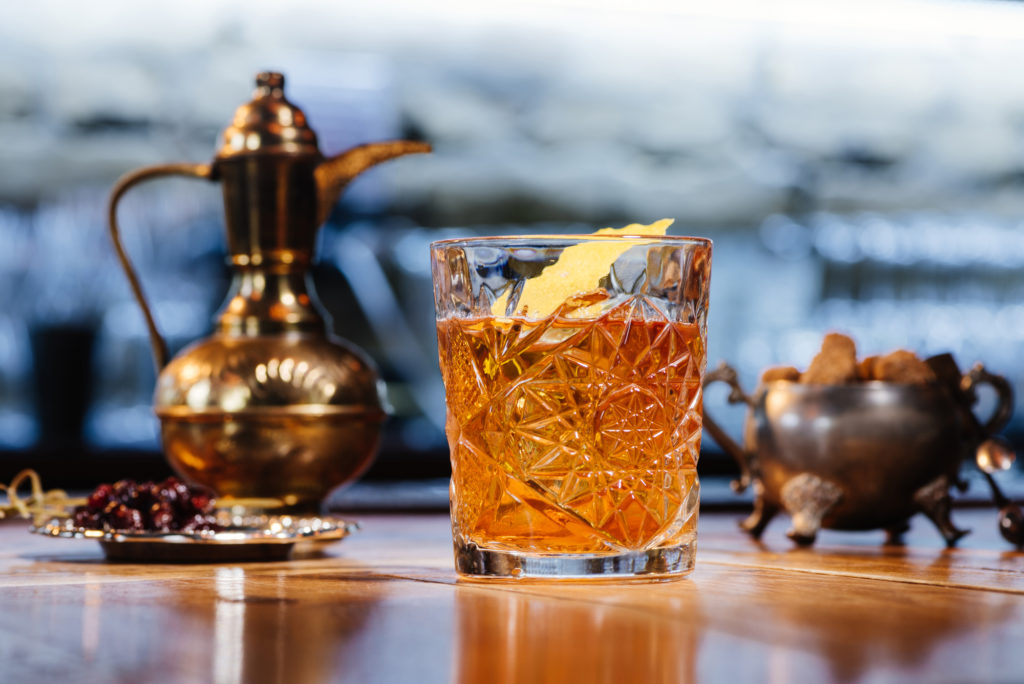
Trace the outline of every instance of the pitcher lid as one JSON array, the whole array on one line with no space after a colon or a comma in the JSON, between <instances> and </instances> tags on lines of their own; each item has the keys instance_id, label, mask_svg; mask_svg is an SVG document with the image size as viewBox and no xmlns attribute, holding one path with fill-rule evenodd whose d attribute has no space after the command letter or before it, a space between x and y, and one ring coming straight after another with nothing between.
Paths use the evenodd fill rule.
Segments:
<instances>
[{"instance_id":1,"label":"pitcher lid","mask_svg":"<svg viewBox=\"0 0 1024 684\"><path fill-rule=\"evenodd\" d=\"M244 156L273 154L296 156L321 156L316 134L309 126L301 109L287 100L284 94L285 79L283 74L275 72L260 72L256 78L256 87L252 100L237 109L232 122L222 133L217 158L221 159Z\"/></svg>"}]
</instances>

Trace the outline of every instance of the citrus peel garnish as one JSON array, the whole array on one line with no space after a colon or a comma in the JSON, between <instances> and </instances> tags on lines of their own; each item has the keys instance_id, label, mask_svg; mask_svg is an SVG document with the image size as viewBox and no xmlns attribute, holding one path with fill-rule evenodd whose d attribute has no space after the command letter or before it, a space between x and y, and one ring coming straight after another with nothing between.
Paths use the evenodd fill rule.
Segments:
<instances>
[{"instance_id":1,"label":"citrus peel garnish","mask_svg":"<svg viewBox=\"0 0 1024 684\"><path fill-rule=\"evenodd\" d=\"M543 269L540 275L525 281L513 315L543 318L554 313L571 299L586 296L600 289L600 280L610 273L612 265L624 253L642 242L627 240L585 242L566 247L555 263ZM663 219L649 225L631 224L621 228L603 228L592 234L599 236L663 236L675 219ZM505 317L508 303L509 291L507 290L491 305L491 314L496 317Z\"/></svg>"}]
</instances>

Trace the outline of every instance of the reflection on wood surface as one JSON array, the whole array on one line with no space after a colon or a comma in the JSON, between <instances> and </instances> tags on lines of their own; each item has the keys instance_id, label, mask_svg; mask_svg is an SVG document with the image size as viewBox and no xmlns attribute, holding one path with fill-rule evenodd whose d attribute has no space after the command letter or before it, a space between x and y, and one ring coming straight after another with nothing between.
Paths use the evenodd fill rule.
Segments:
<instances>
[{"instance_id":1,"label":"reflection on wood surface","mask_svg":"<svg viewBox=\"0 0 1024 684\"><path fill-rule=\"evenodd\" d=\"M106 564L95 543L32 537L19 523L0 526L0 659L11 682L36 677L66 681L362 682L761 681L776 682L1013 681L1024 668L1018 645L1024 637L1024 554L1007 551L995 532L993 511L961 511L958 516L976 530L963 549L948 551L925 525L911 532L905 549L877 546L885 535L824 533L814 549L794 550L782 534L784 523L770 528L759 546L735 529L736 515L705 515L701 523L697 568L689 579L660 583L516 583L459 581L453 573L449 524L446 516L374 516L362 518L363 531L320 554L281 563L187 566Z\"/></svg>"}]
</instances>

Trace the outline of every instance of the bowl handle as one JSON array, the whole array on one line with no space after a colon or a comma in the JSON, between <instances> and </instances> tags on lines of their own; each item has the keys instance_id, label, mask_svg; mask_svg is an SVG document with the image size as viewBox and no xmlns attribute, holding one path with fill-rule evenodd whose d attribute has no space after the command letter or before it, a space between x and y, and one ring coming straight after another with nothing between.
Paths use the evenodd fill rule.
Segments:
<instances>
[{"instance_id":1,"label":"bowl handle","mask_svg":"<svg viewBox=\"0 0 1024 684\"><path fill-rule=\"evenodd\" d=\"M981 384L989 384L997 393L998 401L991 417L982 426L968 406L976 427L980 443L977 447L975 458L976 464L992 490L994 501L999 510L998 527L1002 537L1019 548L1024 547L1024 514L1019 506L1005 496L993 476L995 472L1009 468L1015 459L1013 447L1004 439L993 434L1006 425L1013 413L1014 399L1012 387L1005 378L988 372L979 362L961 378L960 391L971 407L976 401L975 387Z\"/></svg>"},{"instance_id":2,"label":"bowl handle","mask_svg":"<svg viewBox=\"0 0 1024 684\"><path fill-rule=\"evenodd\" d=\"M711 417L705 408L703 415L703 426L721 448L734 458L740 469L740 478L729 483L736 493L743 492L750 484L759 471L754 453L743 448L724 431ZM731 404L743 403L752 409L755 404L754 399L743 390L739 383L737 371L723 361L717 368L705 374L703 384L705 388L715 382L724 382L732 388L727 400Z\"/></svg>"},{"instance_id":3,"label":"bowl handle","mask_svg":"<svg viewBox=\"0 0 1024 684\"><path fill-rule=\"evenodd\" d=\"M1014 406L1014 395L1012 387L1005 377L988 372L982 364L978 363L966 374L961 378L960 389L968 398L971 404L975 402L976 398L974 390L979 385L988 384L997 392L997 405L991 416L981 427L985 436L991 435L1001 430L1009 421L1013 414Z\"/></svg>"}]
</instances>

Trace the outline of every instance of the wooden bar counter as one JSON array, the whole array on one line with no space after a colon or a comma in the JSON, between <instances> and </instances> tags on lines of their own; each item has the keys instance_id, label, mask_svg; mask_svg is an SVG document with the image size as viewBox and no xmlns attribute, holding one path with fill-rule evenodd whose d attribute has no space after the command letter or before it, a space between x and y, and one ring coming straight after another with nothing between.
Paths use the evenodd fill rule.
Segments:
<instances>
[{"instance_id":1,"label":"wooden bar counter","mask_svg":"<svg viewBox=\"0 0 1024 684\"><path fill-rule=\"evenodd\" d=\"M957 550L946 550L925 520L916 520L906 547L881 547L882 533L824 533L813 549L795 549L784 536L785 522L777 521L758 545L734 529L738 514L705 514L701 521L697 568L688 579L659 583L460 582L453 572L448 517L443 515L357 515L363 529L319 556L275 563L227 565L124 565L105 563L96 542L35 537L19 521L0 524L0 682L777 682L1024 682L1024 555L1013 551L995 535L994 510L957 511L956 521L975 530Z\"/></svg>"}]
</instances>

